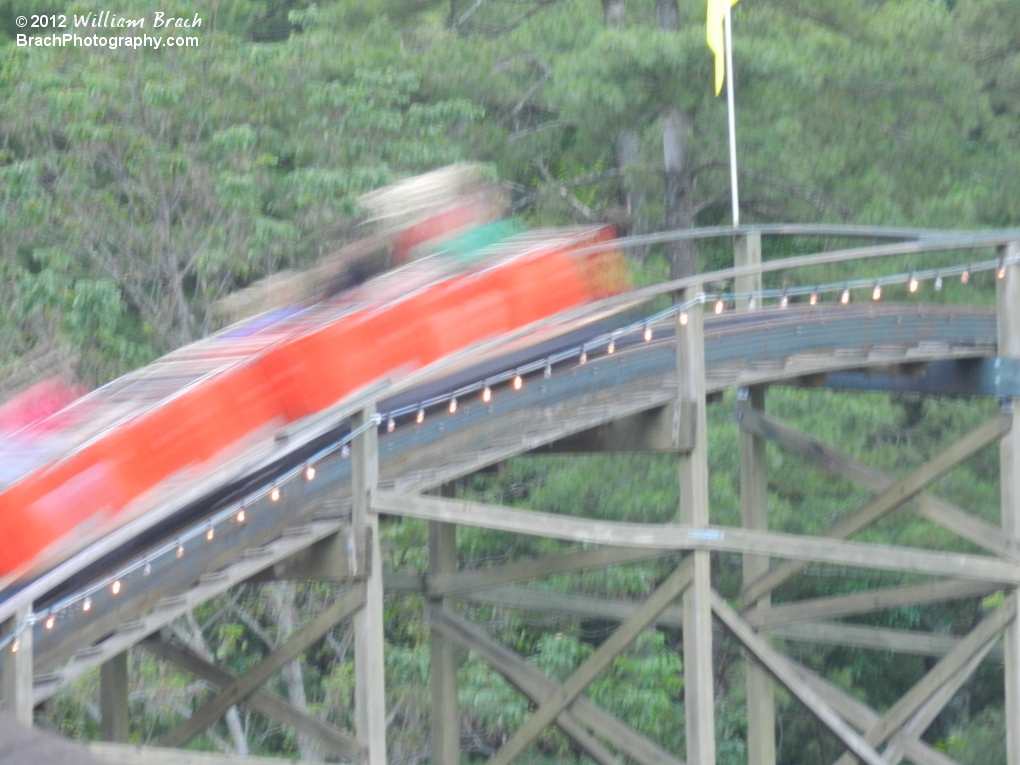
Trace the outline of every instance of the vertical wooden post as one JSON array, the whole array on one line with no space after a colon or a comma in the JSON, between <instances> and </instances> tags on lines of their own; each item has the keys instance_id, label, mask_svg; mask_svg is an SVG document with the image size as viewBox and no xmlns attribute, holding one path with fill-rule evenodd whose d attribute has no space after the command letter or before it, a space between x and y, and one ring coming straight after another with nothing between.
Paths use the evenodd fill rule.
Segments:
<instances>
[{"instance_id":1,"label":"vertical wooden post","mask_svg":"<svg viewBox=\"0 0 1020 765\"><path fill-rule=\"evenodd\" d=\"M734 237L734 266L738 268L745 266L755 266L761 264L761 234L757 232L752 232ZM738 276L735 280L734 291L740 295L754 295L754 307L760 307L761 303L762 279L761 272L746 276ZM745 296L737 299L737 311L746 310L751 306Z\"/></svg>"},{"instance_id":2,"label":"vertical wooden post","mask_svg":"<svg viewBox=\"0 0 1020 765\"><path fill-rule=\"evenodd\" d=\"M4 712L26 725L33 725L33 631L30 625L18 635L14 643L8 644L0 660L0 672L2 672L2 696L4 704ZM31 606L26 606L18 609L4 624L3 635L9 635L31 615Z\"/></svg>"},{"instance_id":3,"label":"vertical wooden post","mask_svg":"<svg viewBox=\"0 0 1020 765\"><path fill-rule=\"evenodd\" d=\"M683 601L683 627L687 761L691 765L715 765L715 757L711 603L710 556L709 551L696 551L692 554L694 574L692 584L685 590ZM707 429L702 305L698 304L690 307L678 317L676 351L678 390L678 411L685 411L682 401L693 402L694 424L694 448L679 458L681 522L696 526L708 526L709 520ZM700 285L683 291L681 299L685 302L701 291Z\"/></svg>"},{"instance_id":4,"label":"vertical wooden post","mask_svg":"<svg viewBox=\"0 0 1020 765\"><path fill-rule=\"evenodd\" d=\"M455 642L441 634L438 630L431 629L431 733L432 765L458 765L460 738L457 675L457 647ZM457 570L456 525L437 522L429 522L429 574L453 573ZM443 606L447 599L440 598L433 601L436 606Z\"/></svg>"},{"instance_id":5,"label":"vertical wooden post","mask_svg":"<svg viewBox=\"0 0 1020 765\"><path fill-rule=\"evenodd\" d=\"M1015 559L1020 541L1020 405L1019 399L1002 402L1012 412L1012 429L1002 440L1000 446L1000 482L1002 526L1004 534L1012 543ZM1005 718L1007 748L1007 765L1020 765L1020 627L1015 619L1007 627L1004 634ZM1003 277L998 280L998 353L1000 357L1020 358L1020 265L1006 267ZM998 249L999 258L1015 257L1020 251L1020 243L1015 242ZM1014 587L1006 596L1020 601L1020 591Z\"/></svg>"},{"instance_id":6,"label":"vertical wooden post","mask_svg":"<svg viewBox=\"0 0 1020 765\"><path fill-rule=\"evenodd\" d=\"M747 744L749 765L775 765L776 753L775 739L774 688L769 674L748 656L746 663ZM763 437L741 429L739 436L742 526L749 529L768 530L766 454L766 442ZM768 571L769 560L767 556L744 554L743 559L743 581L746 586ZM756 410L764 409L765 389L759 385L739 393L748 397L746 405ZM766 595L756 602L756 608L769 608L771 595ZM761 630L758 635L764 640L768 640L767 631Z\"/></svg>"},{"instance_id":7,"label":"vertical wooden post","mask_svg":"<svg viewBox=\"0 0 1020 765\"><path fill-rule=\"evenodd\" d=\"M354 617L355 643L356 724L358 739L367 749L367 765L386 765L386 710L385 701L382 564L379 540L378 516L370 511L370 496L376 486L378 474L378 432L374 424L375 410L374 405L352 416L352 430L365 429L352 440L352 526L357 539L364 539L367 533L366 603Z\"/></svg>"},{"instance_id":8,"label":"vertical wooden post","mask_svg":"<svg viewBox=\"0 0 1020 765\"><path fill-rule=\"evenodd\" d=\"M749 765L775 765L776 750L775 744L774 691L771 677L748 656L746 662L747 748ZM763 530L768 529L766 461L765 457L766 443L763 437L741 430L739 436L741 502L742 524L745 528ZM757 266L761 264L761 235L757 231L738 236L734 240L734 267ZM735 293L754 295L753 302L743 298L737 299L737 311L761 310L762 275L758 272L750 275L737 277L735 281ZM769 562L767 556L743 555L743 580L746 585L755 580L767 571ZM760 386L741 391L738 395L747 397L747 405L758 410L764 409L765 388ZM755 604L759 608L769 608L770 596L766 595ZM768 641L768 632L762 631L758 635Z\"/></svg>"},{"instance_id":9,"label":"vertical wooden post","mask_svg":"<svg viewBox=\"0 0 1020 765\"><path fill-rule=\"evenodd\" d=\"M100 680L101 733L102 740L111 742L126 743L129 739L129 717L128 696L129 688L128 651L123 651L101 665Z\"/></svg>"}]
</instances>

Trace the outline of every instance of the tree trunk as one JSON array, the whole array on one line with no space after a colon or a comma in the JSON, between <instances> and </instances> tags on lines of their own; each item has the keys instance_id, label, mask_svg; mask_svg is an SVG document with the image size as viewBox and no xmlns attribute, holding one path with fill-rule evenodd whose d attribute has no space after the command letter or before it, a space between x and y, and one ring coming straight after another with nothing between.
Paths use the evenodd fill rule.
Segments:
<instances>
[{"instance_id":1,"label":"tree trunk","mask_svg":"<svg viewBox=\"0 0 1020 765\"><path fill-rule=\"evenodd\" d=\"M690 163L686 145L687 119L679 109L673 108L665 116L663 122L663 142L665 177L665 221L667 230L689 229L694 226L693 203L693 191L690 170ZM687 240L670 242L667 248L672 279L682 278L696 273L696 242Z\"/></svg>"},{"instance_id":2,"label":"tree trunk","mask_svg":"<svg viewBox=\"0 0 1020 765\"><path fill-rule=\"evenodd\" d=\"M680 27L680 18L677 0L656 0L656 10L659 29L666 30L678 31Z\"/></svg>"},{"instance_id":3,"label":"tree trunk","mask_svg":"<svg viewBox=\"0 0 1020 765\"><path fill-rule=\"evenodd\" d=\"M638 131L634 129L624 129L614 137L614 162L620 176L619 206L625 212L617 217L619 221L617 225L620 235L639 235L648 232L647 222L644 215L645 195L633 179L631 169L639 161L639 140ZM625 0L603 0L604 22L609 29L622 28L625 14ZM627 254L643 262L647 251L646 247L629 249Z\"/></svg>"},{"instance_id":4,"label":"tree trunk","mask_svg":"<svg viewBox=\"0 0 1020 765\"><path fill-rule=\"evenodd\" d=\"M188 612L184 619L173 623L171 628L176 636L189 648L208 662L215 663L215 658L207 643L193 612ZM246 732L236 706L231 706L225 714L224 718L231 736L236 754L241 757L249 757L250 753Z\"/></svg>"},{"instance_id":5,"label":"tree trunk","mask_svg":"<svg viewBox=\"0 0 1020 765\"><path fill-rule=\"evenodd\" d=\"M603 0L604 21L607 27L612 28L618 28L622 26L625 10L625 0Z\"/></svg>"},{"instance_id":6,"label":"tree trunk","mask_svg":"<svg viewBox=\"0 0 1020 765\"><path fill-rule=\"evenodd\" d=\"M276 616L277 626L277 645L284 643L295 630L296 613L295 606L296 588L294 582L285 581L268 584L264 590L268 595ZM299 709L307 712L307 701L304 684L303 671L299 660L295 659L284 666L282 672L290 702ZM297 734L296 739L301 760L312 762L323 762L322 753L314 740L303 734Z\"/></svg>"},{"instance_id":7,"label":"tree trunk","mask_svg":"<svg viewBox=\"0 0 1020 765\"><path fill-rule=\"evenodd\" d=\"M693 183L690 171L691 163L687 147L688 119L678 108L673 107L665 115L663 121L663 143L665 182L665 224L668 231L694 227ZM670 242L667 247L671 277L675 279L693 275L697 270L697 247L694 241ZM680 16L677 0L656 0L656 12L659 29L678 32L680 26Z\"/></svg>"}]
</instances>

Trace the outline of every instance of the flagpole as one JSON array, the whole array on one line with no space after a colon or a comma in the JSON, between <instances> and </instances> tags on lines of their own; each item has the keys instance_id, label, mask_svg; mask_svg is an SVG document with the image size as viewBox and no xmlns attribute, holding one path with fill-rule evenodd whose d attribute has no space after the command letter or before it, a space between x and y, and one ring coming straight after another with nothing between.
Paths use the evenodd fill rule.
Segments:
<instances>
[{"instance_id":1,"label":"flagpole","mask_svg":"<svg viewBox=\"0 0 1020 765\"><path fill-rule=\"evenodd\" d=\"M732 60L732 37L731 6L730 2L725 2L724 29L724 44L726 60L726 80L728 112L731 183L732 217L734 230L739 228L739 197L737 171L736 136L734 94L734 72Z\"/></svg>"}]
</instances>

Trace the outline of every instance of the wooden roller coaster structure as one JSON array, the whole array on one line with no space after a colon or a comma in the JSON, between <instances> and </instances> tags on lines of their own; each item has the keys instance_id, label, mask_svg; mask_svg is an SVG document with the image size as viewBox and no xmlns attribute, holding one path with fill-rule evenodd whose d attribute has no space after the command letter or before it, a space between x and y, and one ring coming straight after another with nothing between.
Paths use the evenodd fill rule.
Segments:
<instances>
[{"instance_id":1,"label":"wooden roller coaster structure","mask_svg":"<svg viewBox=\"0 0 1020 765\"><path fill-rule=\"evenodd\" d=\"M1020 765L1020 486L1020 408L1020 232L987 233L777 226L667 233L658 238L735 236L735 267L637 291L586 306L593 293L580 291L570 305L533 311L525 330L480 347L449 323L436 334L464 339L436 350L406 382L380 388L362 383L360 395L289 399L287 441L180 488L179 496L161 496L165 507L194 507L209 495L206 516L188 516L200 534L180 559L171 548L145 548L146 517L170 517L156 507L52 568L29 576L2 593L0 612L10 636L2 654L5 709L31 722L34 707L92 668L101 667L104 735L111 742L128 740L127 649L137 646L210 682L218 691L160 743L178 747L211 725L233 704L245 703L315 739L336 759L380 765L387 761L383 623L383 591L419 593L425 599L432 640L431 762L456 765L460 757L457 661L460 647L475 652L532 702L533 712L489 760L494 765L515 760L549 724L559 727L582 754L599 763L715 765L713 621L731 634L747 655L748 762L769 765L776 762L774 685L782 685L841 745L840 763L953 763L923 739L923 733L983 660L1002 651L1008 765ZM681 489L677 523L636 524L548 514L422 494L513 455L540 451L651 451L676 455ZM902 477L889 476L775 420L763 411L770 383L995 396L1001 412ZM842 306L771 292L777 307L763 311L762 273L900 254L968 251L957 272L968 272L973 250L990 250L998 297L996 312L957 306ZM233 675L159 635L161 627L195 605L243 581L318 579L348 584L345 594L242 677ZM683 630L686 752L670 752L588 701L583 691L643 630L657 624ZM563 682L548 677L453 610L454 599L603 618L621 625ZM766 441L864 485L872 497L818 536L784 534L768 528ZM777 650L776 638L929 653L934 666L889 710L875 711ZM342 732L259 687L340 621L354 619L357 730ZM715 525L709 511L706 409L711 395L731 387L740 390L735 416L740 432L741 527ZM665 556L679 560L645 600L621 602L563 596L518 585L525 580ZM909 605L985 596L998 590L1002 601L966 636L932 636L841 622L839 618ZM929 484L978 451L999 444L1002 525L991 523L926 491ZM772 603L772 593L811 562L911 573L922 581L829 598ZM577 549L526 562L463 570L457 560L456 529L462 525L574 541ZM904 505L957 534L980 553L851 542L851 537ZM428 572L383 571L378 532L380 518L415 517L430 522ZM908 239L892 243L762 263L761 233ZM720 553L744 554L739 611L711 587L710 557ZM91 747L110 762L187 762L188 753L110 743ZM677 306L664 314L618 320L608 331L597 322L656 296L671 295ZM573 259L625 245L625 241L574 247ZM299 455L285 472L264 469L287 448ZM705 285L732 278L733 293L712 297ZM211 490L229 484L243 487L226 497ZM724 316L702 315L713 303L727 309Z\"/></svg>"}]
</instances>

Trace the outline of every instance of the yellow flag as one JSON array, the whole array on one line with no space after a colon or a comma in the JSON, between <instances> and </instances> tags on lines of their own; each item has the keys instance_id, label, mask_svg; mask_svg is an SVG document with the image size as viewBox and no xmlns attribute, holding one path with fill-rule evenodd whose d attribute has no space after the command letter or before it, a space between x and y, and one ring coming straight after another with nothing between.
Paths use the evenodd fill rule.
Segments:
<instances>
[{"instance_id":1,"label":"yellow flag","mask_svg":"<svg viewBox=\"0 0 1020 765\"><path fill-rule=\"evenodd\" d=\"M727 5L731 6L736 5L739 0L707 0L707 45L713 51L715 58L715 91L716 97L720 94L725 78L725 62L724 21Z\"/></svg>"}]
</instances>

